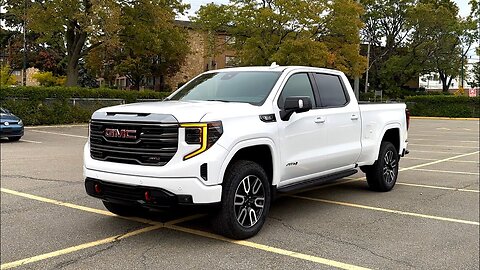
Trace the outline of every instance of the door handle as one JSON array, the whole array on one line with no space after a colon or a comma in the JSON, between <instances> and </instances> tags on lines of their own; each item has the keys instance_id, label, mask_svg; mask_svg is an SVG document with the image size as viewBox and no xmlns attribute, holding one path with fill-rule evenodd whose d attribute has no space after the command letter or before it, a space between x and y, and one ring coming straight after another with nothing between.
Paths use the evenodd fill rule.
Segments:
<instances>
[{"instance_id":1,"label":"door handle","mask_svg":"<svg viewBox=\"0 0 480 270\"><path fill-rule=\"evenodd\" d=\"M352 114L351 116L351 120L358 120L359 118L360 117L356 114Z\"/></svg>"},{"instance_id":2,"label":"door handle","mask_svg":"<svg viewBox=\"0 0 480 270\"><path fill-rule=\"evenodd\" d=\"M314 121L316 123L324 123L325 122L325 118L320 116L318 117L316 117Z\"/></svg>"}]
</instances>

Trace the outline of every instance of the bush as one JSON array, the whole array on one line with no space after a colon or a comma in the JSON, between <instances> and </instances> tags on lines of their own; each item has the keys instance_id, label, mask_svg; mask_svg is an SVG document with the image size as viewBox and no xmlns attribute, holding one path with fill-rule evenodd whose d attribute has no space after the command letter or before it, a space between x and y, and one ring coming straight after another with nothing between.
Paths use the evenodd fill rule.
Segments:
<instances>
[{"instance_id":1,"label":"bush","mask_svg":"<svg viewBox=\"0 0 480 270\"><path fill-rule=\"evenodd\" d=\"M447 95L433 95L431 96L417 96L407 97L405 100L412 116L421 116L444 117L449 117L476 118L480 117L480 97L455 96Z\"/></svg>"},{"instance_id":2,"label":"bush","mask_svg":"<svg viewBox=\"0 0 480 270\"><path fill-rule=\"evenodd\" d=\"M143 99L162 99L169 95L169 93L161 92L145 91L139 92L135 91L104 89L73 88L61 87L6 87L0 89L0 98L1 106L10 110L22 119L26 125L64 124L73 123L83 123L88 122L92 113L96 110L103 107L119 104L121 101L101 100L102 99L120 99L127 103L131 103ZM87 102L77 101L74 105L71 98L91 98L99 100L91 100Z\"/></svg>"},{"instance_id":3,"label":"bush","mask_svg":"<svg viewBox=\"0 0 480 270\"><path fill-rule=\"evenodd\" d=\"M66 81L66 77L64 76L54 76L52 72L39 72L32 75L33 79L37 80L40 85L48 87L53 86L60 86L64 85Z\"/></svg>"},{"instance_id":4,"label":"bush","mask_svg":"<svg viewBox=\"0 0 480 270\"><path fill-rule=\"evenodd\" d=\"M5 86L14 85L16 82L15 75L14 77L11 73L11 69L9 65L4 65L6 66L0 66L0 86Z\"/></svg>"}]
</instances>

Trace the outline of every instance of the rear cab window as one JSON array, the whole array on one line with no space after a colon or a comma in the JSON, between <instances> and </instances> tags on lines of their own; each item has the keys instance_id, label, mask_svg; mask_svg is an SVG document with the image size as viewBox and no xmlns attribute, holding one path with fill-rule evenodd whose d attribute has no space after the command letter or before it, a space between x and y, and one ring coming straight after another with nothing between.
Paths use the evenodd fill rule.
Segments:
<instances>
[{"instance_id":1,"label":"rear cab window","mask_svg":"<svg viewBox=\"0 0 480 270\"><path fill-rule=\"evenodd\" d=\"M313 75L319 94L321 102L321 107L342 107L348 104L349 100L347 94L340 77L336 75L319 73L314 73Z\"/></svg>"}]
</instances>

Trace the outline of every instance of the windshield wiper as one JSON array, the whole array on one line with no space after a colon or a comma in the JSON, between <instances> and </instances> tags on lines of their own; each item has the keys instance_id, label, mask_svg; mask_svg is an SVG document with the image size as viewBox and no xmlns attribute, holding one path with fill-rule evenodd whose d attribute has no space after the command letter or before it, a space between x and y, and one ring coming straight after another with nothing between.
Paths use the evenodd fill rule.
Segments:
<instances>
[{"instance_id":1,"label":"windshield wiper","mask_svg":"<svg viewBox=\"0 0 480 270\"><path fill-rule=\"evenodd\" d=\"M231 101L226 100L214 99L210 99L206 101L213 101L224 102L228 102L226 103L231 102Z\"/></svg>"}]
</instances>

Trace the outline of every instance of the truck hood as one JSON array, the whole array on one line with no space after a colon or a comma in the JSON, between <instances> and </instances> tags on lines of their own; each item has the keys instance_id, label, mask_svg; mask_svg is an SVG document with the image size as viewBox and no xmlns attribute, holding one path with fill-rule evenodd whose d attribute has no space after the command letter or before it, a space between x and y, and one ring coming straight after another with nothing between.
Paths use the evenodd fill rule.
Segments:
<instances>
[{"instance_id":1,"label":"truck hood","mask_svg":"<svg viewBox=\"0 0 480 270\"><path fill-rule=\"evenodd\" d=\"M200 122L204 116L210 113L226 113L231 114L231 112L239 112L239 114L253 111L259 107L246 103L225 102L213 101L161 101L159 102L149 102L135 103L104 108L97 111L95 114L102 113L109 113L136 114L140 113L145 114L162 114L174 116L178 122Z\"/></svg>"}]
</instances>

